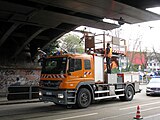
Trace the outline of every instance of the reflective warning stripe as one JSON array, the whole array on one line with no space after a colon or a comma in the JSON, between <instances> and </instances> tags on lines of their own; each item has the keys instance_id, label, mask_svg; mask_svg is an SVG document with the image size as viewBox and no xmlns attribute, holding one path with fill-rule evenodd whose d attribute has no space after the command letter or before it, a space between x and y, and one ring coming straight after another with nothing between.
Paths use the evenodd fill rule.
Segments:
<instances>
[{"instance_id":1,"label":"reflective warning stripe","mask_svg":"<svg viewBox=\"0 0 160 120\"><path fill-rule=\"evenodd\" d=\"M47 75L48 74L43 74L42 73L41 78L66 78L66 75L60 74L55 74L57 75L53 74L55 75L51 74Z\"/></svg>"},{"instance_id":2,"label":"reflective warning stripe","mask_svg":"<svg viewBox=\"0 0 160 120\"><path fill-rule=\"evenodd\" d=\"M91 72L84 72L84 75L91 75Z\"/></svg>"}]
</instances>

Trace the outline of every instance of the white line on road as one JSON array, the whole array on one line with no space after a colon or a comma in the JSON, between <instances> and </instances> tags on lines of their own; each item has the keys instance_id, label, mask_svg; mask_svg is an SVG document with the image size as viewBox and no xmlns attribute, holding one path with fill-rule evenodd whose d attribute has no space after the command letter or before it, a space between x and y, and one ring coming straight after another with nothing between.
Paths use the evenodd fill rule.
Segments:
<instances>
[{"instance_id":1,"label":"white line on road","mask_svg":"<svg viewBox=\"0 0 160 120\"><path fill-rule=\"evenodd\" d=\"M156 115L151 115L144 118L147 119L155 117L160 116L160 114L154 114Z\"/></svg>"},{"instance_id":2,"label":"white line on road","mask_svg":"<svg viewBox=\"0 0 160 120\"><path fill-rule=\"evenodd\" d=\"M154 107L142 110L140 111L147 111L155 109L159 109L160 107L159 105L158 107Z\"/></svg>"},{"instance_id":3,"label":"white line on road","mask_svg":"<svg viewBox=\"0 0 160 120\"><path fill-rule=\"evenodd\" d=\"M130 115L131 114L136 113L134 112L129 112L131 113L122 114L114 116L111 116L99 119L97 120L105 120L109 119L120 118L122 116Z\"/></svg>"},{"instance_id":4,"label":"white line on road","mask_svg":"<svg viewBox=\"0 0 160 120\"><path fill-rule=\"evenodd\" d=\"M122 114L114 116L110 116L103 118L97 120L104 120L117 118L123 116L134 114L137 112L130 112L128 113ZM159 109L160 107L160 106L158 107L154 107L142 110L140 111L142 112L151 110L155 109ZM148 116L148 118L150 117L154 117L153 116ZM158 115L157 113L157 117L159 115L160 115L159 113ZM156 117L155 115L154 118L155 117ZM146 117L145 116L145 118L146 118Z\"/></svg>"},{"instance_id":5,"label":"white line on road","mask_svg":"<svg viewBox=\"0 0 160 120\"><path fill-rule=\"evenodd\" d=\"M160 102L153 102L155 103L151 103L139 105L142 107L142 106L146 106L156 104L160 103ZM118 110L125 110L133 108L136 108L138 106L132 106L130 107L121 108Z\"/></svg>"},{"instance_id":6,"label":"white line on road","mask_svg":"<svg viewBox=\"0 0 160 120\"><path fill-rule=\"evenodd\" d=\"M98 114L99 113L90 113L92 114L87 114L75 116L63 118L55 119L56 120L63 120L70 119L83 117L90 116Z\"/></svg>"}]
</instances>

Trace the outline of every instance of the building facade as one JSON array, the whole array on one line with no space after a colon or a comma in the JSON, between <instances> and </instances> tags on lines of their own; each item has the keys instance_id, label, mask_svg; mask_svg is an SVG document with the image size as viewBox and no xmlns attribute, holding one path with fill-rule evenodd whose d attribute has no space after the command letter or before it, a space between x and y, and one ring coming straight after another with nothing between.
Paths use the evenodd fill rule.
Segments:
<instances>
[{"instance_id":1,"label":"building facade","mask_svg":"<svg viewBox=\"0 0 160 120\"><path fill-rule=\"evenodd\" d=\"M156 57L155 53L153 53L147 52L149 53L143 52L135 52L129 51L128 50L127 55L126 57L123 57L122 56L121 61L122 68L126 68L127 64L127 63L131 63L133 65L139 65L139 68L137 69L142 70L142 66L145 66L145 70L148 71L155 71L160 70L160 63L157 56Z\"/></svg>"}]
</instances>

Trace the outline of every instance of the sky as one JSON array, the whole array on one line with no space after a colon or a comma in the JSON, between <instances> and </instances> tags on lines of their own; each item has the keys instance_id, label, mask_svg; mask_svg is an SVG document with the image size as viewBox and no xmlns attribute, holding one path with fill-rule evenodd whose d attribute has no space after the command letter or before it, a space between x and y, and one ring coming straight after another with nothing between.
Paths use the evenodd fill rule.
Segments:
<instances>
[{"instance_id":1,"label":"sky","mask_svg":"<svg viewBox=\"0 0 160 120\"><path fill-rule=\"evenodd\" d=\"M148 50L153 50L153 46L155 50L160 52L160 20L158 21L154 21L143 23L132 25L124 26L124 31L125 31L124 33L122 36L123 37L126 39L128 39L128 40L133 38L134 39L137 37L135 36L140 36L141 46L142 49L146 49L146 46ZM129 36L129 34L131 35L132 33L132 37ZM127 34L127 35L123 35L125 34Z\"/></svg>"},{"instance_id":2,"label":"sky","mask_svg":"<svg viewBox=\"0 0 160 120\"><path fill-rule=\"evenodd\" d=\"M147 49L149 51L153 51L153 48L158 52L160 53L160 20L156 21L152 21L143 23L135 24L129 25L131 24L126 24L122 25L119 29L119 37L126 40L128 45L128 49L131 50L133 50L133 44L135 44L135 39L139 38L136 49L137 51L141 49L142 51ZM98 29L89 27L83 26L81 26L76 29L81 30L82 30L86 27L86 31L88 31L97 34L103 34L103 32L107 33L112 36L116 36L114 34L114 32L103 30ZM71 32L78 35L81 37L84 35L80 33Z\"/></svg>"},{"instance_id":3,"label":"sky","mask_svg":"<svg viewBox=\"0 0 160 120\"><path fill-rule=\"evenodd\" d=\"M112 31L101 30L99 29L83 26L81 26L76 29L80 30L84 30L85 27L86 27L86 31L91 32L97 34L103 34L104 32L109 34L109 35L121 38L126 40L127 42L127 44L128 50L132 51L135 43L136 39L138 39L138 43L136 44L137 48L136 50L138 51L142 50L143 51L150 51L152 52L154 47L156 52L160 53L160 20L156 20L158 21L151 21L142 23L134 24L126 24L122 25L119 29L119 36L117 36L113 33L116 33ZM160 15L160 7L154 7L152 8L147 8L145 9L156 14ZM71 33L79 35L81 38L83 35L83 34L72 32Z\"/></svg>"}]
</instances>

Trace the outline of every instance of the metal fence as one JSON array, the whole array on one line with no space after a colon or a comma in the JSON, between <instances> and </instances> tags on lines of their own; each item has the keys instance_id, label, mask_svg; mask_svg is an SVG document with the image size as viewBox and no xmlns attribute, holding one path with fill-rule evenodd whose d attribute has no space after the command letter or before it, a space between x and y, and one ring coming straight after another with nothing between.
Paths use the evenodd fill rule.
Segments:
<instances>
[{"instance_id":1,"label":"metal fence","mask_svg":"<svg viewBox=\"0 0 160 120\"><path fill-rule=\"evenodd\" d=\"M35 99L39 97L38 91L39 93L39 87L37 86L9 86L8 89L8 93L7 97L8 101L11 100L18 100L31 99Z\"/></svg>"}]
</instances>

